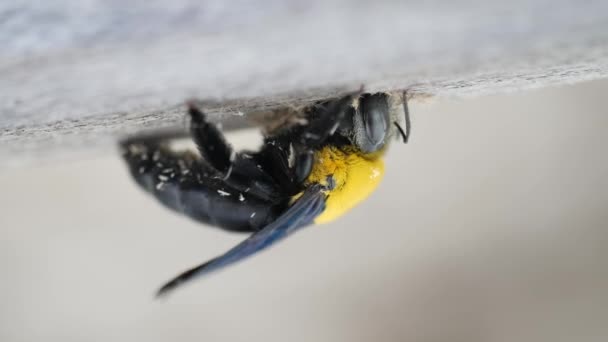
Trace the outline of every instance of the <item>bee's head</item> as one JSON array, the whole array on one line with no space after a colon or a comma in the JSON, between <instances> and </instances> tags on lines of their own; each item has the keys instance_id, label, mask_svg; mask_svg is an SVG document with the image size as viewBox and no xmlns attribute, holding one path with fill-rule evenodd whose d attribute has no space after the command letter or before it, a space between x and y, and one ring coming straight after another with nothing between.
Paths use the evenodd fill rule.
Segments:
<instances>
[{"instance_id":1,"label":"bee's head","mask_svg":"<svg viewBox=\"0 0 608 342\"><path fill-rule=\"evenodd\" d=\"M394 109L399 106L387 93L381 93L369 94L367 93L360 96L352 109L352 129L351 142L364 153L373 153L378 151L385 147L389 139L400 134L407 143L407 137L399 124L402 120L401 111ZM404 108L406 128L409 126L407 116L407 108Z\"/></svg>"}]
</instances>

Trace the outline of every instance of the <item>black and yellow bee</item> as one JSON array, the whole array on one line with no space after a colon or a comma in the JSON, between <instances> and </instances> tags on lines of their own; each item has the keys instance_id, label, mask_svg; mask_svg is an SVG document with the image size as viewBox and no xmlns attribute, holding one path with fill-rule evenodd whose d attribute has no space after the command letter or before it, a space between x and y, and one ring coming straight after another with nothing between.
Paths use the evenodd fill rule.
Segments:
<instances>
[{"instance_id":1,"label":"black and yellow bee","mask_svg":"<svg viewBox=\"0 0 608 342\"><path fill-rule=\"evenodd\" d=\"M169 147L170 138L164 137L131 138L122 142L123 155L136 182L166 206L198 221L232 231L252 233L249 237L226 253L182 273L160 288L158 295L166 294L181 284L227 266L262 250L299 229L313 223L325 223L334 220L363 200L377 187L384 173L383 155L391 138L401 136L406 143L410 134L410 124L405 93L400 96L387 93L365 93L357 92L338 98L319 102L303 110L305 122L281 129L266 136L259 151L234 152L217 126L208 122L204 113L194 104L189 104L190 132L199 154L189 151L175 151ZM405 123L405 131L400 127L399 122Z\"/></svg>"}]
</instances>

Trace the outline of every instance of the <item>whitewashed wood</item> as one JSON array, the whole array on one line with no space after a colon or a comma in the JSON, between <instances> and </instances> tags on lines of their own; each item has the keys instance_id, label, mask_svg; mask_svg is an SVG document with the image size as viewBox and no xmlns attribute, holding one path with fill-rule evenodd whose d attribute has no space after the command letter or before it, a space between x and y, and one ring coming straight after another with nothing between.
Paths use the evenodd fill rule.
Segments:
<instances>
[{"instance_id":1,"label":"whitewashed wood","mask_svg":"<svg viewBox=\"0 0 608 342\"><path fill-rule=\"evenodd\" d=\"M520 0L497 2L476 0L432 1L235 1L208 0L146 1L56 0L58 1L0 2L0 165L16 164L41 159L69 158L113 152L116 137L145 128L175 126L183 122L180 106L185 99L194 97L211 102L209 108L213 114L226 113L222 120L240 112L311 100L364 84L370 89L408 89L414 94L426 96L471 96L597 79L608 75L608 1L544 0Z\"/></svg>"}]
</instances>

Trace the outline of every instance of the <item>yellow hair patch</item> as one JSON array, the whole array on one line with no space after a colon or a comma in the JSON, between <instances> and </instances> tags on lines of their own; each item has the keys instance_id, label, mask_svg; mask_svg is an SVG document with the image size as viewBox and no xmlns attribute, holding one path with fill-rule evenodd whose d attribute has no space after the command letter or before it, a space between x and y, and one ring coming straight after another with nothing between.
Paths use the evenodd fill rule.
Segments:
<instances>
[{"instance_id":1,"label":"yellow hair patch","mask_svg":"<svg viewBox=\"0 0 608 342\"><path fill-rule=\"evenodd\" d=\"M382 153L377 153L370 155L365 155L350 148L340 148L333 146L327 146L316 152L313 169L305 182L309 184L318 183L328 186L328 176L332 177L334 184L333 190L328 190L325 210L315 219L314 223L324 223L329 222L341 216L370 195L376 189L384 175L384 163L380 157Z\"/></svg>"}]
</instances>

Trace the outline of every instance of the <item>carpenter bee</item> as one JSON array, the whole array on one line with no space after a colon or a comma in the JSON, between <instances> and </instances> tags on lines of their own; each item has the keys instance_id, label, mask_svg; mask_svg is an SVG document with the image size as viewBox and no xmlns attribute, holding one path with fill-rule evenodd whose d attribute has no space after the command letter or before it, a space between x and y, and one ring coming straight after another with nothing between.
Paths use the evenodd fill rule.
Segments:
<instances>
[{"instance_id":1,"label":"carpenter bee","mask_svg":"<svg viewBox=\"0 0 608 342\"><path fill-rule=\"evenodd\" d=\"M164 295L184 283L203 276L257 253L301 228L314 223L327 223L339 217L364 199L378 186L384 171L382 158L391 138L401 136L406 143L410 135L410 123L405 92L402 96L385 93L364 93L360 91L348 95L318 102L301 110L305 121L266 134L261 148L257 151L233 151L218 126L209 123L203 111L195 103L189 103L190 133L198 151L176 151L169 146L170 139L166 137L128 138L121 143L123 156L135 181L167 207L192 218L197 221L231 231L250 233L249 237L225 253L180 274L160 288L157 295Z\"/></svg>"}]
</instances>

